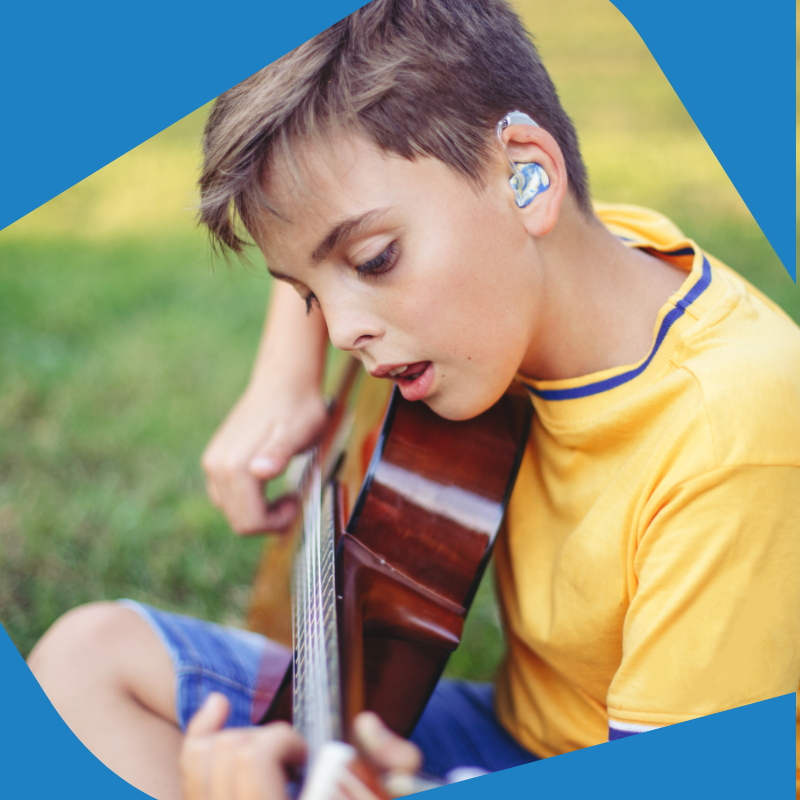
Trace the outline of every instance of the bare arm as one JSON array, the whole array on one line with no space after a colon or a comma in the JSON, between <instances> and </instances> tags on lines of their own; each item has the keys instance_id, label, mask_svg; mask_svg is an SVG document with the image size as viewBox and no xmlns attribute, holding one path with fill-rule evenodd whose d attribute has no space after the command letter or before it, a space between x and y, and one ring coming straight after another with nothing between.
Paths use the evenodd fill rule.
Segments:
<instances>
[{"instance_id":1,"label":"bare arm","mask_svg":"<svg viewBox=\"0 0 800 800\"><path fill-rule=\"evenodd\" d=\"M287 498L268 507L263 495L263 484L282 472L291 457L309 445L320 433L325 421L325 406L321 391L327 336L324 320L318 308L307 315L304 302L291 286L277 281L273 287L268 315L255 363L247 388L209 443L202 458L209 493L214 504L223 511L235 532L246 534L281 530L288 525L295 512L295 502Z\"/></svg>"}]
</instances>

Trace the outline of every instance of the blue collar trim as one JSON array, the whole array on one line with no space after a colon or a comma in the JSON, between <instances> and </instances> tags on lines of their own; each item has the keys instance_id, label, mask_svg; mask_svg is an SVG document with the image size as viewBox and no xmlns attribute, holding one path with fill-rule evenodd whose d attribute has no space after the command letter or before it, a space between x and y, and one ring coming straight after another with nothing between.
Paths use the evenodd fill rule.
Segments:
<instances>
[{"instance_id":1,"label":"blue collar trim","mask_svg":"<svg viewBox=\"0 0 800 800\"><path fill-rule=\"evenodd\" d=\"M705 290L711 284L711 269L707 258L703 255L702 275L687 293L664 318L660 327L653 347L647 359L636 368L610 378L583 386L565 389L539 390L527 385L526 387L530 393L544 400L564 400L581 398L601 393L615 388L639 376L650 364L673 324L684 314L686 310ZM687 255L695 251L687 251L681 250L665 255Z\"/></svg>"}]
</instances>

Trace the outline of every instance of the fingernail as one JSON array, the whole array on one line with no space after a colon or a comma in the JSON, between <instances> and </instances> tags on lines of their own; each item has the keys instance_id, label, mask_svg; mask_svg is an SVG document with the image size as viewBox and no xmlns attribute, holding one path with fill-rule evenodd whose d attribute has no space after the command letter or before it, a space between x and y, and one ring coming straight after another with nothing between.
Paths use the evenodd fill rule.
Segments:
<instances>
[{"instance_id":1,"label":"fingernail","mask_svg":"<svg viewBox=\"0 0 800 800\"><path fill-rule=\"evenodd\" d=\"M258 456L251 461L250 466L250 470L258 472L271 472L276 470L279 465L275 459L267 456Z\"/></svg>"}]
</instances>

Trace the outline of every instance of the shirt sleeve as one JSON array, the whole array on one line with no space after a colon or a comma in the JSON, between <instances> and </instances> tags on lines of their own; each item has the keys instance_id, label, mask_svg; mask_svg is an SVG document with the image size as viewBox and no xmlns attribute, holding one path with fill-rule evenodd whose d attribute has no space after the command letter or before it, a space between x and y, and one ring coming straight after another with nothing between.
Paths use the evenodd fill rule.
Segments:
<instances>
[{"instance_id":1,"label":"shirt sleeve","mask_svg":"<svg viewBox=\"0 0 800 800\"><path fill-rule=\"evenodd\" d=\"M610 686L607 701L611 739L797 691L800 680L800 467L758 465L720 468L677 487L646 520L627 562L634 589L624 623L622 662Z\"/></svg>"}]
</instances>

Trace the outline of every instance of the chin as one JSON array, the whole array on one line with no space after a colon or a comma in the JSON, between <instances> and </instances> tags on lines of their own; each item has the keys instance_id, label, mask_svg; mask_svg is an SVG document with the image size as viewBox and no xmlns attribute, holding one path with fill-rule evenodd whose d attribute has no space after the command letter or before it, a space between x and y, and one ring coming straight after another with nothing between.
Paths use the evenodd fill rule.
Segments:
<instances>
[{"instance_id":1,"label":"chin","mask_svg":"<svg viewBox=\"0 0 800 800\"><path fill-rule=\"evenodd\" d=\"M501 397L505 390L496 395L487 395L481 398L473 393L464 392L459 394L452 389L442 394L435 393L431 396L422 400L427 406L439 416L450 421L460 421L470 419L479 415L491 407Z\"/></svg>"}]
</instances>

